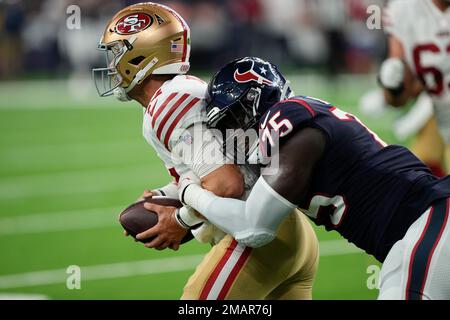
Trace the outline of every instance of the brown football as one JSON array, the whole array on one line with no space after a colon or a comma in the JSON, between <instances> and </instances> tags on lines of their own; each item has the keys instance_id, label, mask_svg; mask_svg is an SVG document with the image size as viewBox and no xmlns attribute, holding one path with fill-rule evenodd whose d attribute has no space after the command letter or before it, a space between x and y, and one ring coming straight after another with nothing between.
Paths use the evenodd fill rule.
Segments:
<instances>
[{"instance_id":1,"label":"brown football","mask_svg":"<svg viewBox=\"0 0 450 320\"><path fill-rule=\"evenodd\" d=\"M132 204L122 211L119 217L119 221L123 227L131 236L135 238L137 234L149 229L157 224L158 220L158 215L154 212L148 210L144 208L144 203L148 202L164 206L169 206L178 208L182 208L182 203L177 199L161 196L155 196ZM192 233L188 232L181 242L182 243L190 241L193 237ZM153 239L153 237L141 240L139 240L140 242L147 243Z\"/></svg>"}]
</instances>

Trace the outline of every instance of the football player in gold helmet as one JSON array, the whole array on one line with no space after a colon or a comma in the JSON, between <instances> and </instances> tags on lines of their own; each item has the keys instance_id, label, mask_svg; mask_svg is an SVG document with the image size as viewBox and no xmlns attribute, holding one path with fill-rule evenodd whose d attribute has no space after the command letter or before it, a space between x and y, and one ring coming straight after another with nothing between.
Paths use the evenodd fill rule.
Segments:
<instances>
[{"instance_id":1,"label":"football player in gold helmet","mask_svg":"<svg viewBox=\"0 0 450 320\"><path fill-rule=\"evenodd\" d=\"M148 3L142 3L125 8L116 14L108 24L99 44L98 49L105 52L106 67L93 69L93 76L98 93L101 97L112 95L123 101L131 100L128 93L150 75L185 74L189 69L190 43L190 30L183 18L170 8L160 5Z\"/></svg>"},{"instance_id":2,"label":"football player in gold helmet","mask_svg":"<svg viewBox=\"0 0 450 320\"><path fill-rule=\"evenodd\" d=\"M105 52L107 66L93 70L96 87L101 97L113 95L122 101L135 100L144 107L143 128L144 137L155 150L174 179L170 184L143 195L165 195L178 198L177 185L179 176L191 170L201 179L202 186L220 196L239 198L245 197L244 192L249 190L259 175L252 175L246 167L239 167L222 159L211 160L202 152L220 144L206 126L205 103L207 84L200 79L186 74L189 69L190 41L189 27L180 15L168 7L152 3L140 3L126 8L117 13L108 24L98 48ZM154 227L161 232L158 240L147 243L146 247L162 250L168 247L177 250L182 239L190 230L199 241L213 244L212 248L190 278L183 292L182 299L311 299L313 282L318 265L318 242L312 227L303 215L297 212L285 220L277 234L277 240L262 248L254 249L243 246L208 222L201 219L192 209L184 208L178 210L168 207L159 216L158 224ZM200 222L204 224L196 230L189 229ZM202 132L200 138L193 131L198 129ZM140 237L146 239L145 232Z\"/></svg>"}]
</instances>

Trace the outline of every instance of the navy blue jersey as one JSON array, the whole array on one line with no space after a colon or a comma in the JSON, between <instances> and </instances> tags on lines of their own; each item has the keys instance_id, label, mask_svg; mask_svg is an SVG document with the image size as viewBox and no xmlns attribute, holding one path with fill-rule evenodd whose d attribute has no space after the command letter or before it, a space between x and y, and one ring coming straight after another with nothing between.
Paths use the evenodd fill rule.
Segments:
<instances>
[{"instance_id":1,"label":"navy blue jersey","mask_svg":"<svg viewBox=\"0 0 450 320\"><path fill-rule=\"evenodd\" d=\"M344 237L382 262L394 243L402 238L411 224L428 208L433 201L450 196L450 176L442 179L433 176L427 167L407 149L401 146L387 145L355 117L325 102L309 97L300 96L283 101L273 106L260 118L260 146L268 145L268 131L276 132L279 138L278 142L282 148L283 141L303 127L312 127L320 129L326 137L326 145L322 159L316 167L307 193L297 204L317 225L324 225L327 230L336 230Z\"/></svg>"}]
</instances>

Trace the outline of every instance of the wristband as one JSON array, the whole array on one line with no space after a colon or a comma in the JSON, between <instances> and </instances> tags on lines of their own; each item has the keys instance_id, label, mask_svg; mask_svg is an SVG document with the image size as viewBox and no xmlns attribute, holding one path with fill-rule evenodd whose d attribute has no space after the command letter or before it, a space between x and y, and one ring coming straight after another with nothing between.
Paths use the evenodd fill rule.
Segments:
<instances>
[{"instance_id":1,"label":"wristband","mask_svg":"<svg viewBox=\"0 0 450 320\"><path fill-rule=\"evenodd\" d=\"M177 213L177 217L180 221L180 223L191 228L198 225L200 223L204 222L204 219L201 218L197 216L196 211L191 208L190 208L183 207L179 209Z\"/></svg>"},{"instance_id":2,"label":"wristband","mask_svg":"<svg viewBox=\"0 0 450 320\"><path fill-rule=\"evenodd\" d=\"M177 209L175 215L175 219L180 226L185 229L189 230L190 228L190 226L184 222L182 218L180 216L180 209Z\"/></svg>"}]
</instances>

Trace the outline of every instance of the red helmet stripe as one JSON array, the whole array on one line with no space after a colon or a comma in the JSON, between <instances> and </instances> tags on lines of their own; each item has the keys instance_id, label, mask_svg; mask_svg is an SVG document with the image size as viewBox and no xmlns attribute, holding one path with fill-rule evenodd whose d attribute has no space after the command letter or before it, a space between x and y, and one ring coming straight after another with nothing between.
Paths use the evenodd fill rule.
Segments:
<instances>
[{"instance_id":1,"label":"red helmet stripe","mask_svg":"<svg viewBox=\"0 0 450 320\"><path fill-rule=\"evenodd\" d=\"M188 43L187 34L187 30L185 27L183 34L183 43L184 43L182 59L183 62L186 62L187 51Z\"/></svg>"}]
</instances>

